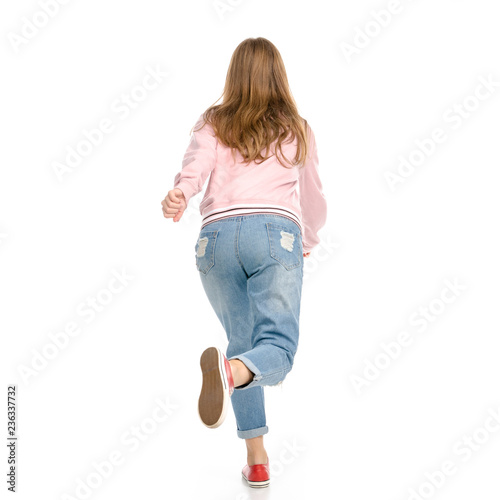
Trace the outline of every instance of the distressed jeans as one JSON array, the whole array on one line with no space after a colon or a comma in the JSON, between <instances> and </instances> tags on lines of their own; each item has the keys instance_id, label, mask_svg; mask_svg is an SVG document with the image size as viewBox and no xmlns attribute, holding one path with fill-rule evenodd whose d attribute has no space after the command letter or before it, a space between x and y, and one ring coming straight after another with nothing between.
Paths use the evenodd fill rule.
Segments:
<instances>
[{"instance_id":1,"label":"distressed jeans","mask_svg":"<svg viewBox=\"0 0 500 500\"><path fill-rule=\"evenodd\" d=\"M267 433L263 386L280 384L291 370L298 345L299 335L299 321L304 262L301 232L299 226L292 220L280 215L259 213L231 217L211 222L201 229L195 247L196 266L209 301L224 329L228 339L226 354L227 360L238 359L244 363L253 374L253 379L245 385L235 388L231 400L237 424L237 436L243 439L250 439Z\"/></svg>"}]
</instances>

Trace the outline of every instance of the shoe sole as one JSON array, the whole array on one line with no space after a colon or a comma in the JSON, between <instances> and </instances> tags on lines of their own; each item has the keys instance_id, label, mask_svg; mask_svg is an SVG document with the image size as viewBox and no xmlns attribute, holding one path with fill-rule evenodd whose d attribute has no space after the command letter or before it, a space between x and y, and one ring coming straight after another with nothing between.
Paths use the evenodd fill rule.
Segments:
<instances>
[{"instance_id":1,"label":"shoe sole","mask_svg":"<svg viewBox=\"0 0 500 500\"><path fill-rule=\"evenodd\" d=\"M259 488L267 487L269 485L270 481L270 479L265 481L260 481L256 482L256 481L249 481L243 473L242 476L246 481L250 487Z\"/></svg>"},{"instance_id":2,"label":"shoe sole","mask_svg":"<svg viewBox=\"0 0 500 500\"><path fill-rule=\"evenodd\" d=\"M223 354L218 348L212 347L205 350L202 354L200 360L200 365L203 377L202 386L198 404L198 413L203 424L209 428L217 428L222 424L225 418L227 411L229 396L228 383L226 374Z\"/></svg>"}]
</instances>

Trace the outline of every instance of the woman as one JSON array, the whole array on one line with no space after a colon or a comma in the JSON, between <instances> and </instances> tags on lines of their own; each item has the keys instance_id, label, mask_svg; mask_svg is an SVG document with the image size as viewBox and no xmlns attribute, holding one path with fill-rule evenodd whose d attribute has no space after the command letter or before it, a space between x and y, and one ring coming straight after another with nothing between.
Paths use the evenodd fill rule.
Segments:
<instances>
[{"instance_id":1,"label":"woman","mask_svg":"<svg viewBox=\"0 0 500 500\"><path fill-rule=\"evenodd\" d=\"M162 202L164 216L178 223L191 197L201 191L207 177L211 174L200 208L203 219L195 249L196 265L206 294L227 335L229 341L225 355L217 347L210 347L202 353L200 362L203 379L198 409L201 420L208 428L217 428L224 420L228 403L231 400L237 423L237 436L247 441L247 463L241 472L251 487L260 487L269 485L269 463L262 436L267 433L263 386L280 384L291 370L299 339L299 321L304 259L319 242L318 230L325 225L327 208L318 171L318 158L315 137L306 120L300 117L289 87L285 69L279 50L266 38L250 38L243 41L233 53L226 78L222 104L210 106L198 119L180 171L174 179L174 187Z\"/></svg>"}]
</instances>

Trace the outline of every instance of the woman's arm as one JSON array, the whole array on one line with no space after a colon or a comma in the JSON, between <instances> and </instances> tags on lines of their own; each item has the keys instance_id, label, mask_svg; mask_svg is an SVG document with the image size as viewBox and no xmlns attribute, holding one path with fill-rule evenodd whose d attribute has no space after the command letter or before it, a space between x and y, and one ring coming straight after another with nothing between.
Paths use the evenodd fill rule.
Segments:
<instances>
[{"instance_id":1,"label":"woman's arm","mask_svg":"<svg viewBox=\"0 0 500 500\"><path fill-rule=\"evenodd\" d=\"M314 133L309 126L309 150L307 159L304 165L299 171L299 186L300 200L304 230L303 247L304 253L308 253L319 243L320 239L317 233L326 224L327 208L326 199L323 193L323 189L318 170L319 163L317 147Z\"/></svg>"}]
</instances>

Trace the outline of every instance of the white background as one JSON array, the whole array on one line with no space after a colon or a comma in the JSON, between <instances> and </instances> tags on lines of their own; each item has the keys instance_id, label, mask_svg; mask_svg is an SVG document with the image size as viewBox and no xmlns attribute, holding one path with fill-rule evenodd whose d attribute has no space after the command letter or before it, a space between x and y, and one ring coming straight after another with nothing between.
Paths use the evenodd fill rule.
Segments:
<instances>
[{"instance_id":1,"label":"white background","mask_svg":"<svg viewBox=\"0 0 500 500\"><path fill-rule=\"evenodd\" d=\"M498 6L490 0L401 0L398 11L374 22L374 14L398 4L390 1L243 1L219 15L211 0L69 1L22 44L18 39L42 7L33 0L2 3L1 85L0 282L2 357L2 435L6 436L6 385L18 384L18 499L83 499L82 481L92 483L86 498L282 499L327 498L386 500L499 498L500 426L490 415L500 413L498 345L500 287L498 219L500 86L473 98L481 79L500 82ZM203 192L196 196L179 224L163 218L160 203L172 185L198 116L220 97L232 51L244 38L262 36L271 40L281 52L299 110L316 132L322 182L329 210L321 242L306 262L301 315L301 340L294 367L281 388L266 388L269 433L265 438L273 476L270 488L258 491L248 488L239 475L247 456L231 410L223 426L213 431L202 426L196 411L201 379L199 356L208 345L226 346L226 336L205 296L195 265L194 247L201 219L198 209ZM58 179L53 167L106 117L115 127L78 165ZM417 148L415 140L428 140L439 127L447 137L391 191L386 175ZM73 321L81 330L54 354L52 337ZM168 73L153 91L139 92L148 67ZM142 99L128 115L117 113L115 101L132 92ZM130 276L119 293L105 292L114 271ZM120 454L122 462L99 476L93 466ZM110 301L91 318L86 301L93 296ZM157 399L171 402L168 418L156 424ZM454 473L433 475L437 488L427 479L447 461ZM135 448L129 434L142 425L144 440ZM7 447L1 447L2 478L7 471ZM409 342L401 348L392 344L404 331ZM451 119L465 103L468 118ZM341 47L359 46L349 59ZM393 347L393 359L384 354L382 343ZM461 287L454 296L446 280ZM36 357L36 371L23 376ZM354 375L365 382L356 390Z\"/></svg>"}]
</instances>

